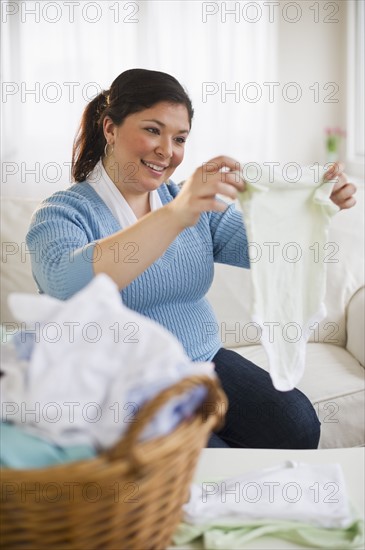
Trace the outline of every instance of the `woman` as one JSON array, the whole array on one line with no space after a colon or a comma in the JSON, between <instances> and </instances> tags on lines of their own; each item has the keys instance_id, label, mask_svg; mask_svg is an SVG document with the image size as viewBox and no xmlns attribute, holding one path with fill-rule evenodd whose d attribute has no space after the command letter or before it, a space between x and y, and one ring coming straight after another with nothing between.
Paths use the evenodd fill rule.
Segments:
<instances>
[{"instance_id":1,"label":"woman","mask_svg":"<svg viewBox=\"0 0 365 550\"><path fill-rule=\"evenodd\" d=\"M230 403L224 428L209 439L210 447L317 448L319 439L319 422L310 401L298 390L282 393L274 390L268 373L232 351L223 349L219 337L208 330L216 320L212 310L204 297L212 282L214 261L249 268L246 234L240 213L215 197L218 193L234 199L244 185L235 172L240 165L234 159L224 156L213 159L195 171L186 181L181 190L168 179L183 159L185 143L190 131L193 112L191 101L182 87L171 75L135 68L119 75L108 91L100 94L86 107L73 151L73 176L77 184L48 198L34 216L27 238L28 249L37 251L37 261L33 261L33 273L40 290L64 300L83 287L98 273L107 273L119 286L124 304L162 324L178 338L193 361L212 360ZM339 182L333 196L335 202L345 208L353 204L354 187L348 183L340 168L336 167L339 174Z\"/></svg>"}]
</instances>

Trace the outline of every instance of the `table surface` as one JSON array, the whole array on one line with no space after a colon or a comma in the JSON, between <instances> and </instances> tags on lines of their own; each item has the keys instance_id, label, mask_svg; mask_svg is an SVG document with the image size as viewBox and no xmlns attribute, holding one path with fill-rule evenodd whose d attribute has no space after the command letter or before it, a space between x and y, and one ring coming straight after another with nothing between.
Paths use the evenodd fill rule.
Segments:
<instances>
[{"instance_id":1,"label":"table surface","mask_svg":"<svg viewBox=\"0 0 365 550\"><path fill-rule=\"evenodd\" d=\"M252 449L204 449L200 457L194 477L195 482L211 481L240 475L250 471L274 466L288 460L313 464L339 463L342 467L346 482L349 499L361 516L365 517L365 448L348 448L344 449L302 450ZM261 537L244 546L245 550L261 550L270 549L274 550L295 549L303 549L303 547L281 539L270 537ZM196 543L190 545L169 547L172 550L183 550L203 548L200 544Z\"/></svg>"}]
</instances>

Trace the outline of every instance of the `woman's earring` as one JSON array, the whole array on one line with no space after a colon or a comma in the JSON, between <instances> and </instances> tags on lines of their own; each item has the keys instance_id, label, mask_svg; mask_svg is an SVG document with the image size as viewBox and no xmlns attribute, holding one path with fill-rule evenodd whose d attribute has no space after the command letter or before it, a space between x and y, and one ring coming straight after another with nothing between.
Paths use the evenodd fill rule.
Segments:
<instances>
[{"instance_id":1,"label":"woman's earring","mask_svg":"<svg viewBox=\"0 0 365 550\"><path fill-rule=\"evenodd\" d=\"M110 144L106 143L104 149L104 156L107 157L112 155L114 150L114 148L112 144ZM108 155L108 148L109 144L111 146L111 150Z\"/></svg>"}]
</instances>

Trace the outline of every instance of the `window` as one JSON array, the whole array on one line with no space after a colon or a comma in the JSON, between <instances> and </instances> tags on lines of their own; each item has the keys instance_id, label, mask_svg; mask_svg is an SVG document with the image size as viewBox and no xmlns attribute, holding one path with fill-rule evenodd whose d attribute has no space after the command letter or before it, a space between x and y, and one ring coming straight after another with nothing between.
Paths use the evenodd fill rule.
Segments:
<instances>
[{"instance_id":1,"label":"window","mask_svg":"<svg viewBox=\"0 0 365 550\"><path fill-rule=\"evenodd\" d=\"M43 197L71 184L70 169L72 143L83 109L96 93L109 87L114 78L124 70L135 67L159 70L173 74L187 89L192 98L196 114L183 165L173 175L173 181L182 181L200 164L223 152L242 160L271 158L274 104L250 98L256 94L268 96L269 88L262 83L276 81L276 42L277 24L269 20L269 9L265 8L255 24L249 21L257 16L254 10L242 12L239 2L220 3L209 2L156 0L150 1L44 2L25 0L1 1L0 5L2 28L1 44L2 112L2 144L3 170L2 195ZM260 6L254 2L251 7Z\"/></svg>"},{"instance_id":2,"label":"window","mask_svg":"<svg viewBox=\"0 0 365 550\"><path fill-rule=\"evenodd\" d=\"M348 6L348 99L347 113L348 125L347 156L347 168L348 172L354 175L364 177L364 172L365 152L364 137L365 129L364 120L365 116L364 107L364 92L365 52L364 35L365 2L362 0L358 1L349 1Z\"/></svg>"}]
</instances>

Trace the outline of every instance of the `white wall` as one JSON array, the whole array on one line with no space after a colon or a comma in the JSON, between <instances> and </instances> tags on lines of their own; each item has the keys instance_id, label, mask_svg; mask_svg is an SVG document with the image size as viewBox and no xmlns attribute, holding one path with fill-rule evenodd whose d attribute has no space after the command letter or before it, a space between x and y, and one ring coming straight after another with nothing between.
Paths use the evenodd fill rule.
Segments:
<instances>
[{"instance_id":1,"label":"white wall","mask_svg":"<svg viewBox=\"0 0 365 550\"><path fill-rule=\"evenodd\" d=\"M341 0L336 2L313 2L301 0L296 2L301 8L301 19L294 23L286 22L283 16L279 18L278 46L278 74L281 87L290 82L295 82L301 87L302 97L297 103L291 103L280 96L277 104L277 113L275 159L281 162L290 161L306 164L326 162L324 127L339 126L345 130L346 124L346 47L347 41L346 30L346 2ZM296 12L292 8L286 15L293 20ZM280 7L282 11L290 3L282 0ZM294 98L295 87L287 89ZM309 8L318 5L317 13ZM339 90L330 97L334 90L335 85ZM341 149L344 158L344 142ZM316 85L315 90L309 89ZM327 83L334 82L334 86ZM337 102L328 102L332 99Z\"/></svg>"}]
</instances>

